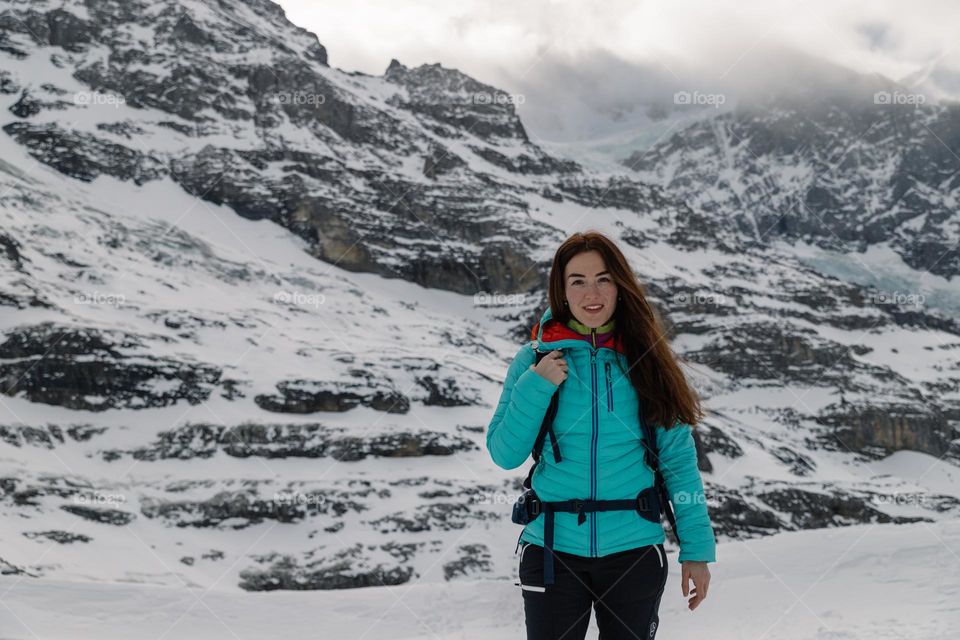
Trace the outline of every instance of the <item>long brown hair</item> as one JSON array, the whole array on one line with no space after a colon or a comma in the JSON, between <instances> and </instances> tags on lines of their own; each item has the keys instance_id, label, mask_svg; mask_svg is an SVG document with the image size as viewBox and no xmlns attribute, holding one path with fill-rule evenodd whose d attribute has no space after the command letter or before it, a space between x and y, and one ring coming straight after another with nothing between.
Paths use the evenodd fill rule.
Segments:
<instances>
[{"instance_id":1,"label":"long brown hair","mask_svg":"<svg viewBox=\"0 0 960 640\"><path fill-rule=\"evenodd\" d=\"M619 298L613 316L615 323L612 336L623 344L628 366L627 373L638 396L643 417L653 425L671 428L680 424L695 426L703 419L703 413L698 396L688 383L680 367L680 360L670 347L660 316L647 299L645 290L616 244L604 234L592 230L582 233L576 233L567 238L556 251L550 273L548 293L552 317L565 325L573 315L565 303L564 271L569 260L581 253L594 250L599 252L617 287Z\"/></svg>"}]
</instances>

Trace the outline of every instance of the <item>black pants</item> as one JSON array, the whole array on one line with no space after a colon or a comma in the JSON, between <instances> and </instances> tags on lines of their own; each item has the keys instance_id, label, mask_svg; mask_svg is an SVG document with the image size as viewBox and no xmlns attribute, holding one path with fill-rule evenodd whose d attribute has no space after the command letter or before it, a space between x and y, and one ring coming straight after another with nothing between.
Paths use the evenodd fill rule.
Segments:
<instances>
[{"instance_id":1,"label":"black pants","mask_svg":"<svg viewBox=\"0 0 960 640\"><path fill-rule=\"evenodd\" d=\"M591 606L595 609L600 640L653 640L659 623L658 611L668 572L668 563L662 544L644 546L596 558L591 558L555 551L555 583L545 587L543 581L543 546L524 542L520 552L519 575L523 599L528 640L583 640L589 625Z\"/></svg>"}]
</instances>

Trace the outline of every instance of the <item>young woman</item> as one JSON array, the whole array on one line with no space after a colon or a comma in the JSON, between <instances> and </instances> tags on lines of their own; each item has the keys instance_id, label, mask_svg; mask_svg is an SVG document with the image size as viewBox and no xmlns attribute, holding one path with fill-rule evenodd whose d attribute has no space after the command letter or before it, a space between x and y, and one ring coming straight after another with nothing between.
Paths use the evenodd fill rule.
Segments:
<instances>
[{"instance_id":1,"label":"young woman","mask_svg":"<svg viewBox=\"0 0 960 640\"><path fill-rule=\"evenodd\" d=\"M554 392L560 389L553 426L560 454L555 454L549 437L532 476L532 487L542 505L520 534L519 574L528 640L583 640L594 607L600 634L604 640L654 638L659 623L658 610L668 572L660 514L633 508L655 479L645 455L642 419L655 426L658 465L676 515L682 593L692 611L706 598L711 574L706 563L715 561L715 540L704 498L691 429L703 418L698 398L685 379L658 318L619 248L603 234L588 231L570 236L555 253L549 279L549 306L531 332L531 341L520 348L508 370L498 406L488 428L486 445L496 465L514 470L528 459ZM550 353L536 365L534 347ZM601 503L612 510L596 510Z\"/></svg>"}]
</instances>

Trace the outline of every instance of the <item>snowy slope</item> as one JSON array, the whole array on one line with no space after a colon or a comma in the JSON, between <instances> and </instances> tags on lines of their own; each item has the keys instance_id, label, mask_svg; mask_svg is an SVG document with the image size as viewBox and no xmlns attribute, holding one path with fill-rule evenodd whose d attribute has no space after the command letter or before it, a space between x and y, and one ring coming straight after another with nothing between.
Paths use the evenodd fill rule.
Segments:
<instances>
[{"instance_id":1,"label":"snowy slope","mask_svg":"<svg viewBox=\"0 0 960 640\"><path fill-rule=\"evenodd\" d=\"M693 613L685 608L675 563L668 563L670 572L660 610L660 632L664 637L695 638L706 633L719 640L779 638L785 640L883 638L906 640L948 640L955 637L960 614L956 599L960 588L960 524L956 522L897 526L859 525L822 532L804 531L725 545L714 569L709 596ZM216 588L192 589L118 583L83 584L58 580L39 582L3 576L0 587L7 592L0 614L4 640L18 640L36 637L109 640L129 637L134 626L146 637L259 639L313 637L322 614L323 637L334 640L388 637L400 639L473 640L524 636L522 600L512 578L464 580L439 588L433 582L332 592L245 594ZM586 638L599 637L593 612Z\"/></svg>"}]
</instances>

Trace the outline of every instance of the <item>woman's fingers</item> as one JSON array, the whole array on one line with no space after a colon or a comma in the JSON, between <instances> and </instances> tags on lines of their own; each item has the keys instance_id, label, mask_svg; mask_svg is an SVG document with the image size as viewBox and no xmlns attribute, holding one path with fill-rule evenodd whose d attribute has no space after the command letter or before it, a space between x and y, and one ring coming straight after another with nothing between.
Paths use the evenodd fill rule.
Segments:
<instances>
[{"instance_id":1,"label":"woman's fingers","mask_svg":"<svg viewBox=\"0 0 960 640\"><path fill-rule=\"evenodd\" d=\"M699 595L696 586L690 590L690 595L692 596L688 601L688 609L693 610L703 601L704 597L703 595Z\"/></svg>"},{"instance_id":2,"label":"woman's fingers","mask_svg":"<svg viewBox=\"0 0 960 640\"><path fill-rule=\"evenodd\" d=\"M690 595L692 596L688 602L688 606L690 610L694 610L699 604L703 602L707 596L709 581L709 577L698 580L694 580L694 587L690 591Z\"/></svg>"}]
</instances>

